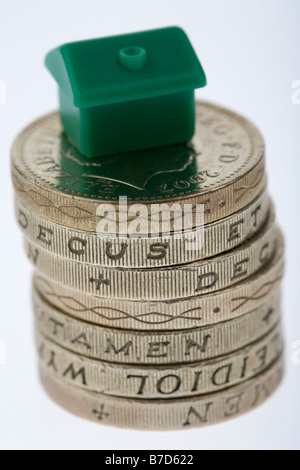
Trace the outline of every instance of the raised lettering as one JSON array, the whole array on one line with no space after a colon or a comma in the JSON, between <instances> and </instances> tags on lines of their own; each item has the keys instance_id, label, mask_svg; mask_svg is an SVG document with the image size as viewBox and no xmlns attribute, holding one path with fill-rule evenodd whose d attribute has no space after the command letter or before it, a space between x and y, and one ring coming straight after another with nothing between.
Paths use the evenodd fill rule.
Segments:
<instances>
[{"instance_id":1,"label":"raised lettering","mask_svg":"<svg viewBox=\"0 0 300 470\"><path fill-rule=\"evenodd\" d=\"M247 364L249 358L247 357L249 356L246 356L243 361L242 371L241 374L241 378L244 378L246 374Z\"/></svg>"},{"instance_id":2,"label":"raised lettering","mask_svg":"<svg viewBox=\"0 0 300 470\"><path fill-rule=\"evenodd\" d=\"M264 322L268 325L269 325L271 316L273 315L274 311L274 309L272 308L270 308L265 316L262 318L263 322Z\"/></svg>"},{"instance_id":3,"label":"raised lettering","mask_svg":"<svg viewBox=\"0 0 300 470\"><path fill-rule=\"evenodd\" d=\"M138 395L143 395L144 389L148 376L146 375L129 375L128 374L127 379L136 378L141 380L140 386L138 391L137 394Z\"/></svg>"},{"instance_id":4,"label":"raised lettering","mask_svg":"<svg viewBox=\"0 0 300 470\"><path fill-rule=\"evenodd\" d=\"M159 393L164 394L170 394L174 393L179 390L179 389L181 385L181 378L178 376L173 374L169 374L159 379L157 383L157 389ZM174 385L172 389L168 391L162 389L164 382L169 379L175 379L175 381Z\"/></svg>"},{"instance_id":5,"label":"raised lettering","mask_svg":"<svg viewBox=\"0 0 300 470\"><path fill-rule=\"evenodd\" d=\"M150 342L148 346L148 352L147 357L167 357L167 352L162 350L163 348L167 348L167 346L171 343L167 341L165 342Z\"/></svg>"},{"instance_id":6,"label":"raised lettering","mask_svg":"<svg viewBox=\"0 0 300 470\"><path fill-rule=\"evenodd\" d=\"M267 242L262 248L260 252L259 261L263 264L268 260L269 256L269 243Z\"/></svg>"},{"instance_id":7,"label":"raised lettering","mask_svg":"<svg viewBox=\"0 0 300 470\"><path fill-rule=\"evenodd\" d=\"M221 155L219 158L220 161L224 163L232 163L238 160L239 156L233 155Z\"/></svg>"},{"instance_id":8,"label":"raised lettering","mask_svg":"<svg viewBox=\"0 0 300 470\"><path fill-rule=\"evenodd\" d=\"M255 218L254 219L253 227L257 227L258 219L257 214L258 216L258 213L261 209L261 205L259 205L254 209L255 210L251 212L251 217Z\"/></svg>"},{"instance_id":9,"label":"raised lettering","mask_svg":"<svg viewBox=\"0 0 300 470\"><path fill-rule=\"evenodd\" d=\"M19 213L18 222L21 227L26 230L28 227L28 220L25 214L22 210L19 210Z\"/></svg>"},{"instance_id":10,"label":"raised lettering","mask_svg":"<svg viewBox=\"0 0 300 470\"><path fill-rule=\"evenodd\" d=\"M240 238L239 226L244 224L244 219L242 219L234 223L232 223L229 227L229 236L227 240L228 242L229 243Z\"/></svg>"},{"instance_id":11,"label":"raised lettering","mask_svg":"<svg viewBox=\"0 0 300 470\"><path fill-rule=\"evenodd\" d=\"M230 376L232 368L232 364L228 364L228 365L223 366L216 369L212 376L211 380L213 385L217 386L221 386L229 383L230 381ZM219 383L218 381L219 375L221 376ZM223 378L222 373L224 373L224 377Z\"/></svg>"},{"instance_id":12,"label":"raised lettering","mask_svg":"<svg viewBox=\"0 0 300 470\"><path fill-rule=\"evenodd\" d=\"M260 362L259 366L255 369L254 368L254 372L258 371L259 370L265 366L266 362L268 349L267 346L264 346L256 352L256 355L260 361Z\"/></svg>"},{"instance_id":13,"label":"raised lettering","mask_svg":"<svg viewBox=\"0 0 300 470\"><path fill-rule=\"evenodd\" d=\"M214 272L210 272L212 273L208 273L201 275L198 276L198 283L195 292L199 292L206 289L211 288L216 285L217 282L219 278L218 274Z\"/></svg>"},{"instance_id":14,"label":"raised lettering","mask_svg":"<svg viewBox=\"0 0 300 470\"><path fill-rule=\"evenodd\" d=\"M81 381L83 385L87 385L86 378L85 368L83 367L76 372L73 363L70 364L70 365L63 374L63 377L66 377L70 372L72 380L74 380L79 376L81 376Z\"/></svg>"},{"instance_id":15,"label":"raised lettering","mask_svg":"<svg viewBox=\"0 0 300 470\"><path fill-rule=\"evenodd\" d=\"M263 393L266 399L267 398L268 398L270 394L270 392L269 388L266 383L261 383L263 384L256 385L255 389L255 393L253 403L252 401L251 407L253 408L257 406L261 400L261 394Z\"/></svg>"},{"instance_id":16,"label":"raised lettering","mask_svg":"<svg viewBox=\"0 0 300 470\"><path fill-rule=\"evenodd\" d=\"M53 367L51 368L56 372L58 371L57 367L55 363L55 353L56 352L52 351L50 353L50 359L48 363L47 362L47 367L49 368Z\"/></svg>"},{"instance_id":17,"label":"raised lettering","mask_svg":"<svg viewBox=\"0 0 300 470\"><path fill-rule=\"evenodd\" d=\"M202 375L202 371L199 371L195 372L195 377L193 386L191 390L191 392L195 392L198 391L198 387L200 376Z\"/></svg>"},{"instance_id":18,"label":"raised lettering","mask_svg":"<svg viewBox=\"0 0 300 470\"><path fill-rule=\"evenodd\" d=\"M169 248L169 243L155 243L151 245L150 246L150 253L148 253L147 258L151 260L160 260L166 257L167 253L167 251Z\"/></svg>"},{"instance_id":19,"label":"raised lettering","mask_svg":"<svg viewBox=\"0 0 300 470\"><path fill-rule=\"evenodd\" d=\"M244 265L248 263L249 263L249 258L247 258L239 262L234 265L234 271L231 280L235 280L247 275L248 274L248 270L246 269Z\"/></svg>"},{"instance_id":20,"label":"raised lettering","mask_svg":"<svg viewBox=\"0 0 300 470\"><path fill-rule=\"evenodd\" d=\"M39 255L39 251L38 249L34 249L31 245L27 245L26 251L27 253L28 259L32 261L34 265L36 265L38 261Z\"/></svg>"},{"instance_id":21,"label":"raised lettering","mask_svg":"<svg viewBox=\"0 0 300 470\"><path fill-rule=\"evenodd\" d=\"M191 349L195 347L198 351L199 349L201 353L205 353L208 343L208 341L211 337L211 335L205 335L203 339L203 340L202 344L196 343L193 339L189 338L186 338L186 342L185 355L190 355Z\"/></svg>"},{"instance_id":22,"label":"raised lettering","mask_svg":"<svg viewBox=\"0 0 300 470\"><path fill-rule=\"evenodd\" d=\"M212 402L205 404L205 411L202 416L193 406L190 406L187 414L187 418L185 422L184 421L183 426L187 426L191 425L190 419L192 415L196 417L198 421L199 421L202 423L207 423L208 421L208 415L209 411L213 404Z\"/></svg>"},{"instance_id":23,"label":"raised lettering","mask_svg":"<svg viewBox=\"0 0 300 470\"><path fill-rule=\"evenodd\" d=\"M242 392L241 394L234 396L231 397L226 400L225 404L228 405L228 410L226 410L224 411L224 415L225 417L229 417L238 414L240 411L240 405L243 394Z\"/></svg>"},{"instance_id":24,"label":"raised lettering","mask_svg":"<svg viewBox=\"0 0 300 470\"><path fill-rule=\"evenodd\" d=\"M107 338L107 348L105 351L106 353L110 353L112 351L117 355L122 352L124 353L124 356L128 356L129 354L130 349L132 346L132 341L129 341L125 344L119 349L117 349L110 338Z\"/></svg>"},{"instance_id":25,"label":"raised lettering","mask_svg":"<svg viewBox=\"0 0 300 470\"><path fill-rule=\"evenodd\" d=\"M50 246L52 245L52 241L51 237L53 236L53 232L52 230L42 226L43 225L39 225L39 232L37 236L37 238L40 242L41 241L47 245Z\"/></svg>"},{"instance_id":26,"label":"raised lettering","mask_svg":"<svg viewBox=\"0 0 300 470\"><path fill-rule=\"evenodd\" d=\"M84 255L86 254L87 241L79 238L77 237L73 237L69 239L68 243L68 247L71 252L72 253L79 256Z\"/></svg>"},{"instance_id":27,"label":"raised lettering","mask_svg":"<svg viewBox=\"0 0 300 470\"><path fill-rule=\"evenodd\" d=\"M58 327L62 327L62 328L64 327L64 323L62 323L53 318L49 318L49 322L52 322L53 324L53 329L52 333L53 335L57 335L58 333Z\"/></svg>"},{"instance_id":28,"label":"raised lettering","mask_svg":"<svg viewBox=\"0 0 300 470\"><path fill-rule=\"evenodd\" d=\"M73 344L79 344L84 345L87 349L91 350L92 348L88 341L87 337L85 333L82 333L70 342Z\"/></svg>"},{"instance_id":29,"label":"raised lettering","mask_svg":"<svg viewBox=\"0 0 300 470\"><path fill-rule=\"evenodd\" d=\"M112 251L112 246L113 246L111 242L107 242L106 245L106 254L108 257L110 259L114 261L120 260L125 254L128 246L128 244L124 243L121 244L121 248L119 252L120 253L113 254Z\"/></svg>"}]
</instances>

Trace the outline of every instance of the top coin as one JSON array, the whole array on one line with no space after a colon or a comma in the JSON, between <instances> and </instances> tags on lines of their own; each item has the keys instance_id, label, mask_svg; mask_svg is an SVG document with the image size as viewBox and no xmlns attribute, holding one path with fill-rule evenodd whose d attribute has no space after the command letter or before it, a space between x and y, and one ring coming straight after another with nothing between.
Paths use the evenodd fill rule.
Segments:
<instances>
[{"instance_id":1,"label":"top coin","mask_svg":"<svg viewBox=\"0 0 300 470\"><path fill-rule=\"evenodd\" d=\"M245 119L229 111L204 103L196 103L196 132L193 140L185 145L177 145L99 158L91 161L84 158L66 139L57 113L50 114L34 122L17 137L12 149L12 169L15 188L25 206L39 215L59 224L75 229L95 232L97 224L101 218L97 212L99 205L108 203L118 206L121 196L132 203L138 202L147 206L157 203L166 203L166 208L176 202L182 207L186 204L191 204L194 211L196 203L204 205L204 224L210 223L228 216L249 204L262 192L266 185L264 166L264 143L259 131ZM161 210L158 206L156 214Z\"/></svg>"}]
</instances>

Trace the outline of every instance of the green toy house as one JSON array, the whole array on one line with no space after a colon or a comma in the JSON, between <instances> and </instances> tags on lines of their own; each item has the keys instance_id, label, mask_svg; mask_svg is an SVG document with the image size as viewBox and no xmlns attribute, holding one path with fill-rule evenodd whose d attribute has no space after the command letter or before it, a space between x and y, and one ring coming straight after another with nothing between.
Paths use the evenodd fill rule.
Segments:
<instances>
[{"instance_id":1,"label":"green toy house","mask_svg":"<svg viewBox=\"0 0 300 470\"><path fill-rule=\"evenodd\" d=\"M182 29L175 27L98 39L77 42L63 45L48 53L46 60L46 66L59 85L60 115L63 127L68 138L82 154L89 158L147 148L161 146L189 141L194 134L195 114L194 89L205 86L206 82L205 74L188 38Z\"/></svg>"}]
</instances>

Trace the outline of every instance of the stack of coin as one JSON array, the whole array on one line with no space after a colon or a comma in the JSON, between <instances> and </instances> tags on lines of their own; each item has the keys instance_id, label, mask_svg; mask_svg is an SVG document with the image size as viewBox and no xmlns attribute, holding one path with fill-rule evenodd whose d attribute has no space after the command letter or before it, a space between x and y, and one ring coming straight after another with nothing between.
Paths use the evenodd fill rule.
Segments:
<instances>
[{"instance_id":1,"label":"stack of coin","mask_svg":"<svg viewBox=\"0 0 300 470\"><path fill-rule=\"evenodd\" d=\"M203 103L197 103L195 138L191 143L89 160L80 155L64 135L57 113L46 116L32 124L19 135L12 148L12 174L16 195L16 217L25 237L26 254L35 267L33 286L36 343L39 356L40 377L47 393L59 404L75 414L104 424L140 429L163 430L192 428L223 421L250 410L263 402L280 384L283 371L283 345L281 319L281 283L284 267L283 237L276 225L274 208L267 192L264 143L257 129L244 119L226 110Z\"/></svg>"}]
</instances>

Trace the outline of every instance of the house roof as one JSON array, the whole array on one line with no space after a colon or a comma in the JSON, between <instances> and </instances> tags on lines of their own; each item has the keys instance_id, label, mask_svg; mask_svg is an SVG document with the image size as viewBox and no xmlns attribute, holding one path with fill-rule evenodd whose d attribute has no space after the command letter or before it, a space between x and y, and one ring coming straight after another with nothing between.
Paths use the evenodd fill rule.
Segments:
<instances>
[{"instance_id":1,"label":"house roof","mask_svg":"<svg viewBox=\"0 0 300 470\"><path fill-rule=\"evenodd\" d=\"M76 107L89 107L101 105L147 98L167 94L181 92L201 87L206 85L206 77L199 61L188 38L183 30L177 27L170 27L156 30L76 42L63 45L49 52L46 57L45 64L57 82L59 86Z\"/></svg>"}]
</instances>

